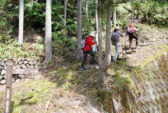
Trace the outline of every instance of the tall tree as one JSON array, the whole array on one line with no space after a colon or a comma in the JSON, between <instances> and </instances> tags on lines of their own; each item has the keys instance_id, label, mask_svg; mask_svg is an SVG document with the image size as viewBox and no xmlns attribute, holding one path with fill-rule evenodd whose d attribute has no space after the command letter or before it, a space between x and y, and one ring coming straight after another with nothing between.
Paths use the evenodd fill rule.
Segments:
<instances>
[{"instance_id":1,"label":"tall tree","mask_svg":"<svg viewBox=\"0 0 168 113\"><path fill-rule=\"evenodd\" d=\"M117 14L116 7L117 6L114 6L113 11L113 23L114 27L116 27L117 21L117 16L116 12Z\"/></svg>"},{"instance_id":2,"label":"tall tree","mask_svg":"<svg viewBox=\"0 0 168 113\"><path fill-rule=\"evenodd\" d=\"M21 46L23 44L23 40L24 28L24 0L19 0L19 28L18 41Z\"/></svg>"},{"instance_id":3,"label":"tall tree","mask_svg":"<svg viewBox=\"0 0 168 113\"><path fill-rule=\"evenodd\" d=\"M97 28L97 32L99 44L98 49L99 47L98 58L100 69L99 83L97 84L102 84L99 86L103 86L105 77L106 77L106 70L108 66L111 62L111 50L112 52L111 45L111 32L112 26L110 25L112 25L111 21L112 11L112 7L111 0L106 1L98 0L96 3L96 8L97 6L96 10L97 8L96 14L97 18L96 16ZM102 31L102 22L101 22L104 17L104 12L106 12L106 40L105 47L106 45L105 52L105 58L103 58L103 52L102 45L103 47ZM105 6L106 8L106 10L101 10L104 9Z\"/></svg>"},{"instance_id":4,"label":"tall tree","mask_svg":"<svg viewBox=\"0 0 168 113\"><path fill-rule=\"evenodd\" d=\"M100 18L98 14L98 0L94 1L96 2L95 15L96 29L96 42L98 46L99 44L99 37L98 39L99 35L99 25L100 23L99 22Z\"/></svg>"},{"instance_id":5,"label":"tall tree","mask_svg":"<svg viewBox=\"0 0 168 113\"><path fill-rule=\"evenodd\" d=\"M67 10L68 0L64 0L64 26L66 26L67 20Z\"/></svg>"},{"instance_id":6,"label":"tall tree","mask_svg":"<svg viewBox=\"0 0 168 113\"><path fill-rule=\"evenodd\" d=\"M51 9L52 5L52 0L46 0L46 19L45 23L46 21L45 26L45 31L46 29L45 34L45 63L47 63L52 60L52 25L51 21L52 23L51 16L51 11L52 13Z\"/></svg>"},{"instance_id":7,"label":"tall tree","mask_svg":"<svg viewBox=\"0 0 168 113\"><path fill-rule=\"evenodd\" d=\"M85 0L85 9L87 19L89 16L88 9L88 5L89 1L87 0Z\"/></svg>"},{"instance_id":8,"label":"tall tree","mask_svg":"<svg viewBox=\"0 0 168 113\"><path fill-rule=\"evenodd\" d=\"M78 59L80 59L82 56L81 44L82 38L82 0L77 0L77 31L78 45L78 55L79 55Z\"/></svg>"},{"instance_id":9,"label":"tall tree","mask_svg":"<svg viewBox=\"0 0 168 113\"><path fill-rule=\"evenodd\" d=\"M112 25L111 19L112 15L112 4L110 1L109 3L107 2L108 3L107 7L107 11L106 20L107 18L106 23L106 54L105 61L106 65L109 65L111 62L111 54L112 50L111 43L111 39Z\"/></svg>"},{"instance_id":10,"label":"tall tree","mask_svg":"<svg viewBox=\"0 0 168 113\"><path fill-rule=\"evenodd\" d=\"M103 54L103 49L102 45L103 46L102 31L101 16L101 2L100 0L96 0L96 29L98 41L99 42L98 47L99 51L98 52L98 63L100 68L99 72L98 81L98 87L101 88L103 87L105 76L104 69Z\"/></svg>"}]
</instances>

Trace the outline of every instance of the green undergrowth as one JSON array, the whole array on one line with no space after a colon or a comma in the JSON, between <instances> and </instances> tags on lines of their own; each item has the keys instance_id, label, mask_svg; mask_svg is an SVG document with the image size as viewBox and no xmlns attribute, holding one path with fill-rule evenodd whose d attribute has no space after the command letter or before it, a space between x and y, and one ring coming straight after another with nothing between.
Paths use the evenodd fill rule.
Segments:
<instances>
[{"instance_id":1,"label":"green undergrowth","mask_svg":"<svg viewBox=\"0 0 168 113\"><path fill-rule=\"evenodd\" d=\"M84 71L79 71L79 67L80 67L78 63L73 63L75 64L71 64L67 66L65 66L58 68L57 69L50 72L49 73L48 75L49 77L52 81L56 81L58 86L60 86L62 88L67 89L77 87L80 85L84 85L84 83L91 79L94 79L94 76L95 78L97 74L96 69L92 69Z\"/></svg>"},{"instance_id":2,"label":"green undergrowth","mask_svg":"<svg viewBox=\"0 0 168 113\"><path fill-rule=\"evenodd\" d=\"M21 58L19 57L28 58L37 58L41 55L43 54L43 50L44 48L42 44L34 43L27 43L25 42L21 48L18 43L16 41L12 40L11 40L6 43L0 43L0 59L11 58Z\"/></svg>"},{"instance_id":3,"label":"green undergrowth","mask_svg":"<svg viewBox=\"0 0 168 113\"><path fill-rule=\"evenodd\" d=\"M125 88L126 87L134 87L135 83L134 85L133 77L135 76L139 79L141 78L139 74L141 74L142 70L141 68L137 67L132 67L128 65L127 65L126 61L119 61L115 64L112 64L107 71L108 75L112 77L109 78L114 79L114 84L113 82L114 87L115 87L120 90L121 89Z\"/></svg>"},{"instance_id":4,"label":"green undergrowth","mask_svg":"<svg viewBox=\"0 0 168 113\"><path fill-rule=\"evenodd\" d=\"M137 84L134 80L135 77L138 81L142 81L146 78L145 77L149 75L149 73L145 72L143 68L137 67L132 67L128 66L126 62L122 61L120 61L115 64L112 64L109 68L107 72L108 72L107 78L113 80L112 83L113 86L110 92L102 91L98 90L96 87L97 83L98 73L99 71L96 69L92 69L85 71L79 71L79 68L80 64L78 63L74 63L58 67L56 67L50 70L47 74L46 78L39 80L28 81L23 83L19 83L19 87L14 88L13 91L14 92L13 97L13 113L18 113L23 112L28 113L32 112L33 113L39 113L40 111L37 112L35 108L37 108L43 110L45 109L46 103L54 93L55 89L60 88L64 90L65 91L73 91L76 93L90 97L104 106L108 105L109 103L103 100L110 100L107 98L111 98L109 95L113 94L118 95L125 91L132 91L134 90L138 95L139 90L135 88ZM0 92L0 100L2 100L2 92ZM3 106L2 101L0 101L1 105L1 107ZM41 108L38 107L41 106L45 106ZM52 101L56 101L58 100L54 100Z\"/></svg>"},{"instance_id":5,"label":"green undergrowth","mask_svg":"<svg viewBox=\"0 0 168 113\"><path fill-rule=\"evenodd\" d=\"M38 80L31 80L19 83L17 83L13 89L13 100L12 98L13 104L13 113L22 113L20 112L28 113L32 112L33 113L37 113L42 112L46 109L47 103L51 98L56 96L54 91L56 91L56 89L62 89L63 92L69 91L73 92L74 91L75 93L91 97L97 98L97 90L95 86L96 81L95 81L97 76L95 75L97 74L95 69L93 69L86 71L78 71L79 67L79 63L76 63L71 65L65 66L50 70L47 74L46 77ZM0 100L4 97L4 93L0 92ZM3 102L5 101L0 101L0 107L3 107ZM55 97L57 98L61 98L61 96L59 97ZM54 101L58 101L56 100L51 100ZM60 105L63 106L64 108L64 105ZM63 95L65 94L60 94Z\"/></svg>"},{"instance_id":6,"label":"green undergrowth","mask_svg":"<svg viewBox=\"0 0 168 113\"><path fill-rule=\"evenodd\" d=\"M30 113L30 112L34 113L35 109L32 107L46 102L50 97L50 96L52 93L52 89L55 88L56 84L43 79L44 80L29 81L21 83L19 83L19 86L15 88L13 88L13 97L12 101L13 111L12 113L19 113L23 112L26 113ZM1 92L0 95L0 100L3 97ZM1 103L1 108L3 105L3 103ZM0 102L4 102L2 101L0 101ZM0 112L2 113L2 111Z\"/></svg>"}]
</instances>

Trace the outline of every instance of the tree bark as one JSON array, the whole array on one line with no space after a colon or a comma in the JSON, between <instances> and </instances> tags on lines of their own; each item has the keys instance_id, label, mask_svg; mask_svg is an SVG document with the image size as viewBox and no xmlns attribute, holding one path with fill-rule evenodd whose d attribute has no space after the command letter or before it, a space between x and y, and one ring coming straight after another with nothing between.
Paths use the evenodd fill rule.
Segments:
<instances>
[{"instance_id":1,"label":"tree bark","mask_svg":"<svg viewBox=\"0 0 168 113\"><path fill-rule=\"evenodd\" d=\"M12 70L13 66L11 65L10 64L7 68L6 79L6 88L5 101L5 112L3 113L11 113L11 106L12 92L12 72L13 68Z\"/></svg>"},{"instance_id":2,"label":"tree bark","mask_svg":"<svg viewBox=\"0 0 168 113\"><path fill-rule=\"evenodd\" d=\"M46 17L45 30L46 28L45 35L45 63L49 63L52 59L52 25L51 14L52 10L51 12L52 2L52 0L46 0Z\"/></svg>"},{"instance_id":3,"label":"tree bark","mask_svg":"<svg viewBox=\"0 0 168 113\"><path fill-rule=\"evenodd\" d=\"M88 7L88 0L86 0L85 3L85 9L87 20L89 16Z\"/></svg>"},{"instance_id":4,"label":"tree bark","mask_svg":"<svg viewBox=\"0 0 168 113\"><path fill-rule=\"evenodd\" d=\"M64 0L64 26L66 26L67 22L67 10L68 0Z\"/></svg>"},{"instance_id":5,"label":"tree bark","mask_svg":"<svg viewBox=\"0 0 168 113\"><path fill-rule=\"evenodd\" d=\"M24 0L19 0L19 33L18 38L18 42L21 46L23 44L23 40L24 28Z\"/></svg>"},{"instance_id":6,"label":"tree bark","mask_svg":"<svg viewBox=\"0 0 168 113\"><path fill-rule=\"evenodd\" d=\"M103 56L103 49L102 45L103 46L102 31L101 17L101 13L100 9L101 11L100 5L101 7L101 2L98 0L96 0L96 30L99 44L98 47L98 63L100 68L98 78L98 85L99 89L103 88L105 77L106 77L105 68Z\"/></svg>"},{"instance_id":7,"label":"tree bark","mask_svg":"<svg viewBox=\"0 0 168 113\"><path fill-rule=\"evenodd\" d=\"M82 39L82 0L77 0L77 31L78 45L78 52L77 59L81 59L82 57L81 43Z\"/></svg>"},{"instance_id":8,"label":"tree bark","mask_svg":"<svg viewBox=\"0 0 168 113\"><path fill-rule=\"evenodd\" d=\"M98 39L99 35L99 26L100 22L99 24L98 10L98 0L96 0L96 4L95 15L96 29L96 42L98 46L99 44L99 37Z\"/></svg>"},{"instance_id":9,"label":"tree bark","mask_svg":"<svg viewBox=\"0 0 168 113\"><path fill-rule=\"evenodd\" d=\"M117 19L116 14L116 6L114 6L113 13L113 23L114 27L116 27L116 23Z\"/></svg>"},{"instance_id":10,"label":"tree bark","mask_svg":"<svg viewBox=\"0 0 168 113\"><path fill-rule=\"evenodd\" d=\"M112 23L111 21L112 13L112 9L111 4L107 9L107 16L106 31L106 51L105 64L108 66L111 62L111 55L112 47L111 43L111 39L112 25L111 27Z\"/></svg>"}]
</instances>

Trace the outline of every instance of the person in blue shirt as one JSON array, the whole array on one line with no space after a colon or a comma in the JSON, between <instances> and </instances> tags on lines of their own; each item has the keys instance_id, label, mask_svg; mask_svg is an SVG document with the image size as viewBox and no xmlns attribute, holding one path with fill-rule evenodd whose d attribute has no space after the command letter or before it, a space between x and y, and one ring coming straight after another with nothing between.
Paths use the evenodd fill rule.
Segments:
<instances>
[{"instance_id":1,"label":"person in blue shirt","mask_svg":"<svg viewBox=\"0 0 168 113\"><path fill-rule=\"evenodd\" d=\"M112 59L115 63L116 62L118 57L119 57L120 53L121 45L120 46L120 41L121 35L119 27L116 27L113 32L112 34L112 38L111 36L112 43L115 47L115 54Z\"/></svg>"}]
</instances>

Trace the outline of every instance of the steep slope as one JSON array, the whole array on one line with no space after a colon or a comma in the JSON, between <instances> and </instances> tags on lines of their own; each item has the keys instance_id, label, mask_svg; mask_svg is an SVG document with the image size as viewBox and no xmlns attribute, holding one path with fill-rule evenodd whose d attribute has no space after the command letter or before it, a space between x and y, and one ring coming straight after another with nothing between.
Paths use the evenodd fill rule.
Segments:
<instances>
[{"instance_id":1,"label":"steep slope","mask_svg":"<svg viewBox=\"0 0 168 113\"><path fill-rule=\"evenodd\" d=\"M139 37L140 41L139 42L139 46L136 50L136 52L134 52L131 54L127 54L128 62L131 66L142 66L142 67L146 65L152 61L156 58L163 55L166 52L168 52L168 30L163 28L158 28L154 26L140 25L139 26Z\"/></svg>"},{"instance_id":2,"label":"steep slope","mask_svg":"<svg viewBox=\"0 0 168 113\"><path fill-rule=\"evenodd\" d=\"M81 72L77 70L80 64L74 62L65 64L63 63L58 66L54 66L43 70L41 70L41 77L33 79L20 80L13 84L13 113L18 113L22 112L27 113L93 113L106 113L103 109L107 111L112 109L111 93L113 95L113 99L114 107L117 113L125 113L129 111L132 113L167 113L168 109L167 108L168 104L166 100L168 99L168 91L167 82L168 78L167 71L165 70L168 66L164 68L164 62L167 62L167 56L161 63L159 59L164 59L159 56L162 56L168 51L167 44L167 40L168 33L166 29L159 29L155 27L144 25L140 25L141 28L143 28L140 32L140 44L136 51L130 54L126 55L127 59L126 62L122 61L117 64L113 64L109 69L109 74L107 77L111 85L110 93L104 92L99 92L96 88L98 69L93 69ZM4 86L0 86L0 113L3 112L4 98ZM127 108L128 107L131 109L127 110L123 108Z\"/></svg>"},{"instance_id":3,"label":"steep slope","mask_svg":"<svg viewBox=\"0 0 168 113\"><path fill-rule=\"evenodd\" d=\"M121 66L127 69L123 72L120 72L122 77L123 78L130 77L131 80L130 80L133 85L128 88L129 90L125 92L126 98L125 96L125 100L127 104L127 110L123 108L125 108L125 106L123 106L119 108L115 105L116 111L124 113L130 111L128 112L135 113L167 113L168 111L168 102L166 101L168 98L168 81L167 83L168 77L168 30L163 28L159 28L152 26L140 25L141 30L139 32L140 43L138 48L133 52L126 54L127 59L126 61L126 65ZM121 101L117 101L118 105L123 105L123 102L122 97L120 97ZM114 101L118 99L114 97ZM126 70L130 70L127 73ZM113 65L112 70L114 67ZM122 70L123 71L121 68L120 71ZM128 74L129 76L126 75Z\"/></svg>"}]
</instances>

